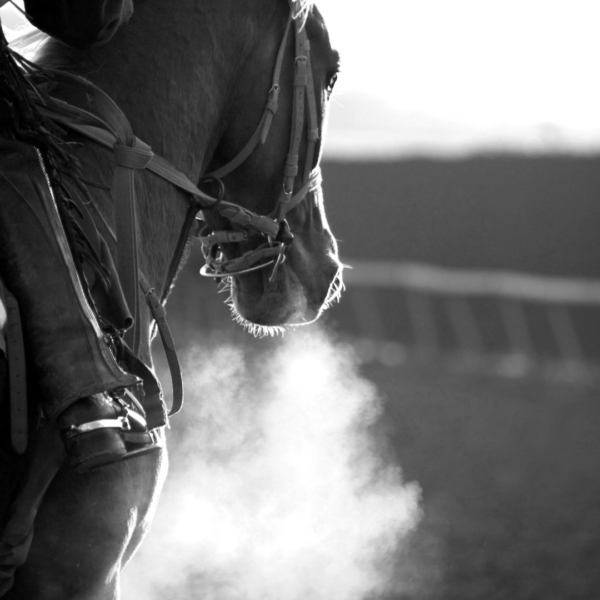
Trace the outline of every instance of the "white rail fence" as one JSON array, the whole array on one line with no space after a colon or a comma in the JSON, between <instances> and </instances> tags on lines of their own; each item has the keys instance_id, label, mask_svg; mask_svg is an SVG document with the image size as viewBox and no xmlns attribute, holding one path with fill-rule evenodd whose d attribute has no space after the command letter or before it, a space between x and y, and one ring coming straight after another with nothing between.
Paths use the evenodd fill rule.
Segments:
<instances>
[{"instance_id":1,"label":"white rail fence","mask_svg":"<svg viewBox=\"0 0 600 600\"><path fill-rule=\"evenodd\" d=\"M344 276L354 309L354 319L364 337L389 343L390 325L397 315L381 313L377 306L376 290L397 290L403 297L402 306L411 331L411 344L422 358L449 355L471 364L491 359L498 365L524 371L542 363L552 370L578 375L596 370L595 360L582 338L593 339L595 333L600 339L600 281L540 276L513 272L448 269L425 264L355 260L350 260L352 268L345 271ZM496 305L497 318L496 329L502 330L506 346L500 351L490 349L489 329L483 321L487 315L477 308L482 300ZM543 321L545 343L553 346L556 355L551 361L540 352L539 334ZM576 310L587 310L585 320L574 323L572 316ZM534 328L530 317L532 308L544 318L538 318Z\"/></svg>"}]
</instances>

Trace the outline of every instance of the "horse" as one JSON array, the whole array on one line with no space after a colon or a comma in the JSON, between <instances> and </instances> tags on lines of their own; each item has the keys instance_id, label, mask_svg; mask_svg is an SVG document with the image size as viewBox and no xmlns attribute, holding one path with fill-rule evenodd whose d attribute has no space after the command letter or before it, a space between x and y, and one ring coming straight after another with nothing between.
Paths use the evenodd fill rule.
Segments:
<instances>
[{"instance_id":1,"label":"horse","mask_svg":"<svg viewBox=\"0 0 600 600\"><path fill-rule=\"evenodd\" d=\"M136 171L134 179L137 205L136 244L139 269L163 306L195 234L202 239L208 263L203 274L225 281L236 320L256 334L272 333L282 327L313 322L338 297L342 287L337 247L325 215L318 168L328 102L339 67L339 57L332 48L322 16L316 7L301 0L182 0L167 3L161 0L144 0L137 3L132 18L115 33L110 43L79 51L37 34L26 39L35 50L34 62L46 69L61 69L105 92L128 119L135 135L172 164L190 181L202 183L197 193L187 184L177 187L155 175ZM63 464L48 486L35 517L34 534L25 563L17 570L6 599L51 600L102 600L119 597L119 575L149 529L169 466L163 428L157 431L161 450L77 475ZM89 209L111 252L117 252L111 185L115 162L111 149L73 129L68 142L79 160L92 198ZM137 311L138 358L152 370L151 344L156 316L140 298ZM91 87L65 100L86 105ZM202 211L202 223L190 218L190 206ZM312 98L302 96L308 80Z\"/></svg>"}]
</instances>

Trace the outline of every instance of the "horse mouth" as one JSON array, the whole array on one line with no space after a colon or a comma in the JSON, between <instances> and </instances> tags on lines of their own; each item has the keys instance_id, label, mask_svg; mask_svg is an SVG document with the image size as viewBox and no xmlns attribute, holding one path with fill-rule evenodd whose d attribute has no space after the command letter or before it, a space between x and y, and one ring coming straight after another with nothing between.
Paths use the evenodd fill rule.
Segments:
<instances>
[{"instance_id":1,"label":"horse mouth","mask_svg":"<svg viewBox=\"0 0 600 600\"><path fill-rule=\"evenodd\" d=\"M315 321L329 306L338 301L344 288L342 278L342 266L333 253L318 260L303 253L291 250L287 259L276 271L274 277L272 266L246 274L230 277L228 283L230 290L229 303L235 320L256 335L271 335L282 332L288 326L306 325Z\"/></svg>"}]
</instances>

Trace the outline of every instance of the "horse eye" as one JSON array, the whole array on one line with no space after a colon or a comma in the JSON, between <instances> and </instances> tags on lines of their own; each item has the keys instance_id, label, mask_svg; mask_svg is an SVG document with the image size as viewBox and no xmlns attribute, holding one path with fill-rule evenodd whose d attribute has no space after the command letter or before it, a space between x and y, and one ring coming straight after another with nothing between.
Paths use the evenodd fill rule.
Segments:
<instances>
[{"instance_id":1,"label":"horse eye","mask_svg":"<svg viewBox=\"0 0 600 600\"><path fill-rule=\"evenodd\" d=\"M326 89L328 96L331 95L334 86L337 80L338 76L336 72L330 79Z\"/></svg>"}]
</instances>

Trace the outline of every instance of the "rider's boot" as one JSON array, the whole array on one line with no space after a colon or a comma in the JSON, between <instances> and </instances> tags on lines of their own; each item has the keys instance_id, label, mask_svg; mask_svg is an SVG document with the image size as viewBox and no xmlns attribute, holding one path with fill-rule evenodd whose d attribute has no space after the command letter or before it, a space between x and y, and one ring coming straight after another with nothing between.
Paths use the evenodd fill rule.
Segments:
<instances>
[{"instance_id":1,"label":"rider's boot","mask_svg":"<svg viewBox=\"0 0 600 600\"><path fill-rule=\"evenodd\" d=\"M47 181L39 152L29 144L0 137L0 274L6 286L18 300L23 324L26 351L29 365L42 407L47 417L58 421L67 450L75 467L83 469L130 456L130 446L122 437L126 428L134 422L141 433L148 433L132 413L138 412L130 403L118 401L126 390L135 388L141 380L123 369L112 354L83 288L56 208L55 199ZM85 428L85 424L106 420L121 420L123 427ZM145 447L153 450L153 442L140 438L138 445L134 444L133 456Z\"/></svg>"},{"instance_id":2,"label":"rider's boot","mask_svg":"<svg viewBox=\"0 0 600 600\"><path fill-rule=\"evenodd\" d=\"M71 405L57 417L57 423L72 468L80 473L84 471L158 450L160 446L152 432L148 431L142 408L131 393L127 391L120 398L101 393L79 400Z\"/></svg>"}]
</instances>

